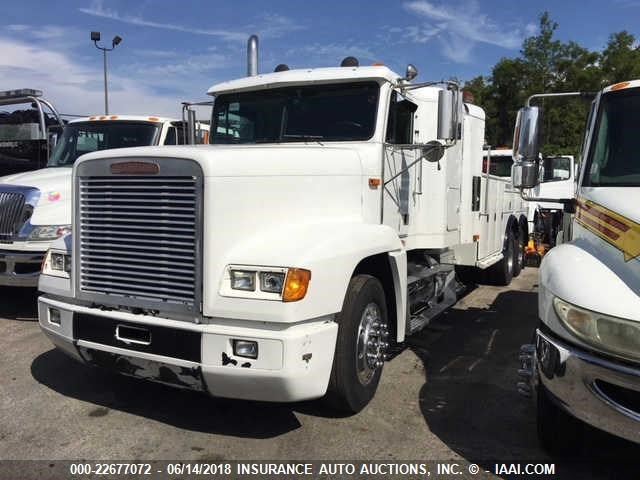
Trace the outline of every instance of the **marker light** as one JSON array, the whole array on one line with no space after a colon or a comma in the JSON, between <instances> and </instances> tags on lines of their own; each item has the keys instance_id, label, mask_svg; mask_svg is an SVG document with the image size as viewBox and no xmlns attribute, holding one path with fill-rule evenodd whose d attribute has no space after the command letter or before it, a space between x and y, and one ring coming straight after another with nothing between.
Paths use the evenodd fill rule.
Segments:
<instances>
[{"instance_id":1,"label":"marker light","mask_svg":"<svg viewBox=\"0 0 640 480\"><path fill-rule=\"evenodd\" d=\"M309 270L290 268L287 273L282 301L289 302L298 301L304 298L307 292L311 276L311 272Z\"/></svg>"}]
</instances>

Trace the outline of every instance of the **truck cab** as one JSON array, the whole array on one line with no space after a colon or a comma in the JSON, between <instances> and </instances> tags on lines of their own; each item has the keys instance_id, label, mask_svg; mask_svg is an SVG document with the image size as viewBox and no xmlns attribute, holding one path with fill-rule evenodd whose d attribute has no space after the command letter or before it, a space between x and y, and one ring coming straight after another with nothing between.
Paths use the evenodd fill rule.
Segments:
<instances>
[{"instance_id":1,"label":"truck cab","mask_svg":"<svg viewBox=\"0 0 640 480\"><path fill-rule=\"evenodd\" d=\"M640 161L637 154L637 125L640 120L640 80L614 84L600 91L593 100L584 138L583 154L575 196L555 199L572 215L570 240L552 249L544 258L540 268L538 303L540 320L533 344L523 346L520 391L536 400L539 438L543 446L555 453L566 452L578 446L584 423L634 442L639 442L640 356ZM526 190L538 184L537 139L539 112L536 107L528 106L520 111L514 141L519 147L514 156L514 184ZM577 92L563 95L585 95Z\"/></svg>"},{"instance_id":2,"label":"truck cab","mask_svg":"<svg viewBox=\"0 0 640 480\"><path fill-rule=\"evenodd\" d=\"M84 154L102 150L147 145L176 145L186 143L185 123L181 121L164 117L121 115L101 115L72 120L62 130L45 168L6 176L0 178L0 286L36 287L43 257L53 240L69 232L71 228L72 168L77 159ZM209 126L198 124L198 130L207 131Z\"/></svg>"},{"instance_id":3,"label":"truck cab","mask_svg":"<svg viewBox=\"0 0 640 480\"><path fill-rule=\"evenodd\" d=\"M508 283L515 272L517 242L527 211L516 191L512 196L490 176L482 177L483 110L465 102L455 82L412 82L418 71L410 64L404 77L383 66L361 66L350 56L338 67L293 70L281 64L274 72L261 74L251 67L248 76L211 86L209 93L214 99L209 146L146 147L92 153L75 164L73 234L55 243L47 254L40 280L39 319L43 331L56 346L83 363L114 369L119 372L225 397L278 402L324 398L337 409L353 413L365 408L377 389L389 346L422 328L456 301L461 285L456 278L456 268L491 269L497 281Z\"/></svg>"}]
</instances>

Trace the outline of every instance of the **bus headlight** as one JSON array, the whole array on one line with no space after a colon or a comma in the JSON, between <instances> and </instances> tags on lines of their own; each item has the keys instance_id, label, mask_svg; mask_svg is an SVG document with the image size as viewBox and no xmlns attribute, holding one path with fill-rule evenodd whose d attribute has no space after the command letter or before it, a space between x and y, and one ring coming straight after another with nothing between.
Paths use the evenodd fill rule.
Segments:
<instances>
[{"instance_id":1,"label":"bus headlight","mask_svg":"<svg viewBox=\"0 0 640 480\"><path fill-rule=\"evenodd\" d=\"M577 307L556 297L553 302L555 311L562 322L577 337L601 351L624 357L628 359L640 360L640 322L610 316Z\"/></svg>"},{"instance_id":2,"label":"bus headlight","mask_svg":"<svg viewBox=\"0 0 640 480\"><path fill-rule=\"evenodd\" d=\"M71 232L71 225L44 225L42 226L35 226L33 230L29 233L28 239L32 241L50 241L54 240Z\"/></svg>"}]
</instances>

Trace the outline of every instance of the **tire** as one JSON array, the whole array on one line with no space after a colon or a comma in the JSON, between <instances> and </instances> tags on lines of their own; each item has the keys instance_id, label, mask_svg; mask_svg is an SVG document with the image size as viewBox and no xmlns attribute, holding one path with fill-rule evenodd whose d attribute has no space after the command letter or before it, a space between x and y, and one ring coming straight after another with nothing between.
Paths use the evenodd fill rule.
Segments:
<instances>
[{"instance_id":1,"label":"tire","mask_svg":"<svg viewBox=\"0 0 640 480\"><path fill-rule=\"evenodd\" d=\"M327 394L325 399L332 408L347 413L358 413L368 404L375 394L382 372L388 338L387 309L383 287L375 277L368 275L358 275L350 281L341 312L336 316L339 327L333 364ZM367 345L370 340L374 345ZM367 355L374 355L375 351L375 358Z\"/></svg>"},{"instance_id":2,"label":"tire","mask_svg":"<svg viewBox=\"0 0 640 480\"><path fill-rule=\"evenodd\" d=\"M524 250L525 246L524 241L524 232L520 228L518 238L514 239L514 259L513 278L518 277L521 272L525 267L525 255Z\"/></svg>"},{"instance_id":3,"label":"tire","mask_svg":"<svg viewBox=\"0 0 640 480\"><path fill-rule=\"evenodd\" d=\"M550 454L556 456L570 457L578 455L582 448L582 440L585 434L584 423L569 414L556 405L550 397L550 393L540 384L537 390L537 429L540 446Z\"/></svg>"},{"instance_id":4,"label":"tire","mask_svg":"<svg viewBox=\"0 0 640 480\"><path fill-rule=\"evenodd\" d=\"M507 231L507 238L503 250L503 259L498 262L491 267L490 266L489 276L491 283L498 285L506 286L510 284L514 275L515 253L515 241L512 231Z\"/></svg>"}]
</instances>

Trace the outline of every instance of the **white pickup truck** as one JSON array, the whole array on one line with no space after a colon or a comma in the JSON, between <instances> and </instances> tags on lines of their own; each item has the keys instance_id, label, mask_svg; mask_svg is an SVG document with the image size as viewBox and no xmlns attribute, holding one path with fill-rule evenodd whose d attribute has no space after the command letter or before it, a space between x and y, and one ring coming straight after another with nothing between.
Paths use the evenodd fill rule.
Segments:
<instances>
[{"instance_id":1,"label":"white pickup truck","mask_svg":"<svg viewBox=\"0 0 640 480\"><path fill-rule=\"evenodd\" d=\"M44 254L52 241L71 230L71 218L72 166L81 155L100 150L150 145L176 145L186 143L184 121L152 116L113 115L98 115L73 120L64 127L63 132L51 154L46 168L0 177L0 286L36 287ZM208 126L198 124L198 137L201 144L208 133Z\"/></svg>"},{"instance_id":2,"label":"white pickup truck","mask_svg":"<svg viewBox=\"0 0 640 480\"><path fill-rule=\"evenodd\" d=\"M571 234L565 243L555 247L544 257L540 270L538 301L539 325L535 332L535 342L522 347L519 390L536 400L539 439L544 447L555 453L567 453L580 449L585 423L632 441L640 442L640 157L638 153L638 125L640 121L640 79L609 86L597 94L592 102L583 144L583 156L575 194L564 198L531 198L532 201L564 203L566 211L573 213ZM519 112L514 142L518 147L514 155L513 183L526 191L539 184L538 139L540 112L537 106L527 106ZM587 96L579 92L535 95L539 97L568 96Z\"/></svg>"},{"instance_id":3,"label":"white pickup truck","mask_svg":"<svg viewBox=\"0 0 640 480\"><path fill-rule=\"evenodd\" d=\"M507 179L481 174L485 119L483 109L465 102L456 82L412 82L418 71L411 64L403 77L384 66L359 66L354 58L345 59L341 67L291 70L281 64L274 73L257 74L215 85L208 92L214 96L210 146L149 147L98 152L86 156L74 165L73 235L56 242L47 255L40 280L39 319L42 329L55 345L83 363L107 367L126 374L226 397L268 401L296 401L326 396L337 409L359 412L375 394L390 343L401 342L455 302L461 285L456 281L456 268L490 269L495 282L508 283L519 270L518 240L526 223L526 205Z\"/></svg>"}]
</instances>

